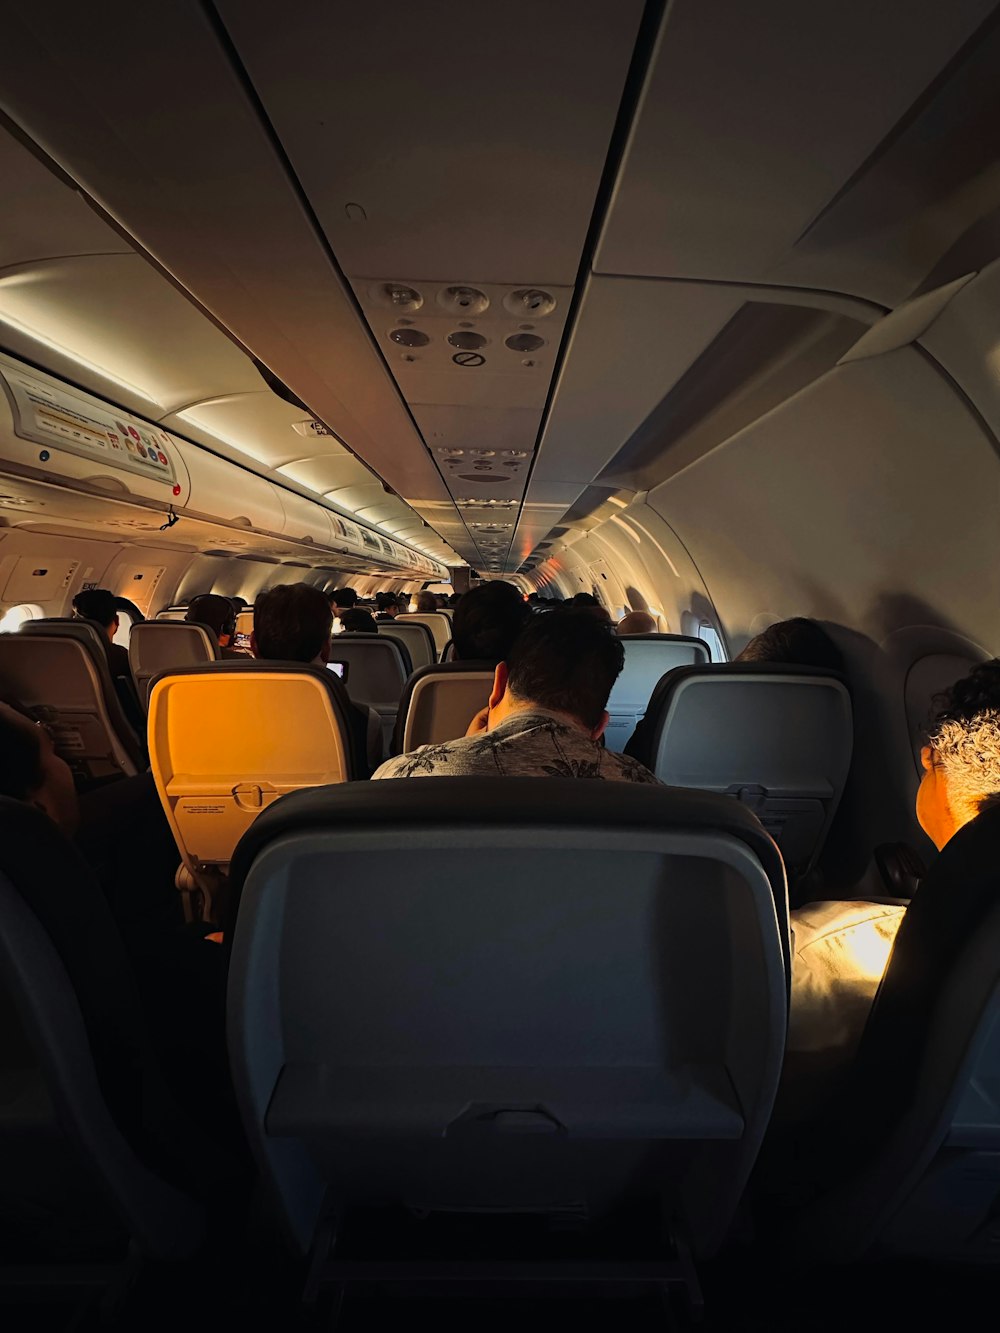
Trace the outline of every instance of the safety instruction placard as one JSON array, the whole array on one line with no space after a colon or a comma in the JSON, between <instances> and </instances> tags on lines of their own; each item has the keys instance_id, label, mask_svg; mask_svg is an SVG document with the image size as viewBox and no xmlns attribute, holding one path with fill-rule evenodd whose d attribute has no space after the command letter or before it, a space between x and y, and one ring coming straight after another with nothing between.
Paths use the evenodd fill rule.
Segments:
<instances>
[{"instance_id":1,"label":"safety instruction placard","mask_svg":"<svg viewBox=\"0 0 1000 1333\"><path fill-rule=\"evenodd\" d=\"M152 477L172 486L176 479L171 442L165 432L65 386L39 372L26 369L4 356L0 356L0 379L12 407L15 431L18 436L45 446L101 461L107 467L119 468Z\"/></svg>"}]
</instances>

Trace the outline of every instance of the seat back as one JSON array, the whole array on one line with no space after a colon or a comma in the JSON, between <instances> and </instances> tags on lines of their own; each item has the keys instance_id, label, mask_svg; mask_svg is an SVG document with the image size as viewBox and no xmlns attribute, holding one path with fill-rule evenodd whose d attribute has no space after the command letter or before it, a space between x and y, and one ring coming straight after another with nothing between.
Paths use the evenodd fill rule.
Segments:
<instances>
[{"instance_id":1,"label":"seat back","mask_svg":"<svg viewBox=\"0 0 1000 1333\"><path fill-rule=\"evenodd\" d=\"M385 634L343 633L334 638L332 650L332 658L348 663L347 690L353 702L373 708L381 719L384 748L388 749L392 739L401 697L412 669L408 651L401 642Z\"/></svg>"},{"instance_id":2,"label":"seat back","mask_svg":"<svg viewBox=\"0 0 1000 1333\"><path fill-rule=\"evenodd\" d=\"M344 687L331 671L300 664L231 660L204 667L183 667L153 680L149 700L149 738L151 766L157 789L185 866L196 879L204 868L226 869L239 838L263 809L284 793L304 787L343 782L366 770L355 750L348 714L351 704Z\"/></svg>"},{"instance_id":3,"label":"seat back","mask_svg":"<svg viewBox=\"0 0 1000 1333\"><path fill-rule=\"evenodd\" d=\"M167 622L184 621L187 613L187 605L169 607L157 613L154 620Z\"/></svg>"},{"instance_id":4,"label":"seat back","mask_svg":"<svg viewBox=\"0 0 1000 1333\"><path fill-rule=\"evenodd\" d=\"M609 749L619 752L623 751L639 720L644 714L655 685L664 673L676 667L710 662L709 648L702 640L686 636L663 634L624 636L621 641L625 651L625 662L623 670L613 685L607 707L611 719L605 733L605 743Z\"/></svg>"},{"instance_id":5,"label":"seat back","mask_svg":"<svg viewBox=\"0 0 1000 1333\"><path fill-rule=\"evenodd\" d=\"M712 1254L725 1235L767 1122L781 1063L786 1013L784 967L771 876L784 884L780 859L753 819L734 802L661 788L555 779L441 779L430 782L395 780L297 794L264 815L237 850L232 883L240 903L233 942L227 1007L231 1066L246 1133L298 1247L308 1249L328 1188L338 1210L375 1200L429 1209L600 1214L636 1194L657 1200L700 1255Z\"/></svg>"},{"instance_id":6,"label":"seat back","mask_svg":"<svg viewBox=\"0 0 1000 1333\"><path fill-rule=\"evenodd\" d=\"M662 782L733 795L753 810L778 844L791 875L800 876L813 864L823 844L844 789L853 751L853 719L849 694L840 676L817 668L777 668L765 665L731 663L674 670L656 688L648 716L652 721L652 769Z\"/></svg>"},{"instance_id":7,"label":"seat back","mask_svg":"<svg viewBox=\"0 0 1000 1333\"><path fill-rule=\"evenodd\" d=\"M392 752L396 754L409 752L423 745L453 740L464 736L474 715L488 703L494 678L494 667L473 662L436 663L413 673L409 679L400 702Z\"/></svg>"},{"instance_id":8,"label":"seat back","mask_svg":"<svg viewBox=\"0 0 1000 1333\"><path fill-rule=\"evenodd\" d=\"M409 654L412 670L417 670L435 663L438 657L433 636L430 629L427 625L414 622L400 623L399 616L390 622L378 622L380 634L397 640L405 646Z\"/></svg>"},{"instance_id":9,"label":"seat back","mask_svg":"<svg viewBox=\"0 0 1000 1333\"><path fill-rule=\"evenodd\" d=\"M827 1146L826 1193L793 1220L794 1243L800 1253L838 1263L883 1254L939 1261L998 1265L1000 1252L1000 808L992 808L956 833L933 863L904 914L844 1094L830 1108L829 1124L818 1125L814 1136Z\"/></svg>"},{"instance_id":10,"label":"seat back","mask_svg":"<svg viewBox=\"0 0 1000 1333\"><path fill-rule=\"evenodd\" d=\"M149 686L155 676L181 666L198 665L219 660L220 652L216 635L209 627L199 624L165 620L153 620L133 626L129 644L129 659L140 702L144 710L148 709Z\"/></svg>"},{"instance_id":11,"label":"seat back","mask_svg":"<svg viewBox=\"0 0 1000 1333\"><path fill-rule=\"evenodd\" d=\"M131 1030L137 1023L134 988L122 945L101 890L73 847L44 815L23 803L0 797L0 1074L5 1092L0 1107L0 1172L3 1178L4 1224L17 1223L15 1199L23 1193L29 1202L21 1224L28 1234L48 1212L79 1247L80 1216L105 1235L107 1207L143 1256L164 1261L187 1258L198 1249L206 1232L202 1207L154 1174L142 1161L119 1124L103 1088L127 1088L135 1072ZM62 954L68 943L76 943L75 962ZM93 1254L94 1238L88 1234L83 1252ZM101 986L112 988L106 1000L99 995Z\"/></svg>"},{"instance_id":12,"label":"seat back","mask_svg":"<svg viewBox=\"0 0 1000 1333\"><path fill-rule=\"evenodd\" d=\"M448 642L452 638L451 620L449 616L442 612L427 612L423 613L405 613L396 617L395 623L414 623L426 625L430 630L434 638L436 660L440 660L440 656Z\"/></svg>"},{"instance_id":13,"label":"seat back","mask_svg":"<svg viewBox=\"0 0 1000 1333\"><path fill-rule=\"evenodd\" d=\"M81 785L121 775L133 775L146 765L143 745L125 712L110 670L107 638L100 627L81 620L27 621L16 635L0 635L0 689L50 726L57 751L69 764Z\"/></svg>"}]
</instances>

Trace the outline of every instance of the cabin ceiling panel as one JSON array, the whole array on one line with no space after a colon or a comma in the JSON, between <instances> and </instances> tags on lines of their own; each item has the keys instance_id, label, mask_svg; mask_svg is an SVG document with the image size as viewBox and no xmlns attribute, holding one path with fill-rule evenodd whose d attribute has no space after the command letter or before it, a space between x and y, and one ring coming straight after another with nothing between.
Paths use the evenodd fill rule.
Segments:
<instances>
[{"instance_id":1,"label":"cabin ceiling panel","mask_svg":"<svg viewBox=\"0 0 1000 1333\"><path fill-rule=\"evenodd\" d=\"M402 495L445 498L444 484L417 434L375 346L306 211L256 107L202 6L182 2L157 12L156 42L149 41L149 13L119 0L85 9L67 0L45 0L5 17L0 69L6 110L38 144L187 291ZM143 70L143 86L174 90L165 116L161 98L94 97L92 71L102 68Z\"/></svg>"},{"instance_id":2,"label":"cabin ceiling panel","mask_svg":"<svg viewBox=\"0 0 1000 1333\"><path fill-rule=\"evenodd\" d=\"M0 132L0 179L3 183L3 225L0 229L0 270L33 261L91 254L131 253L128 243L96 215L83 198L57 179L39 160L13 137ZM59 207L38 209L39 198L56 199Z\"/></svg>"},{"instance_id":3,"label":"cabin ceiling panel","mask_svg":"<svg viewBox=\"0 0 1000 1333\"><path fill-rule=\"evenodd\" d=\"M17 266L0 273L0 328L6 322L72 355L75 360L107 372L112 382L121 382L139 392L146 403L168 413L187 404L222 394L261 390L262 382L249 359L180 293L136 253L65 258Z\"/></svg>"},{"instance_id":4,"label":"cabin ceiling panel","mask_svg":"<svg viewBox=\"0 0 1000 1333\"><path fill-rule=\"evenodd\" d=\"M767 279L821 212L862 167L961 46L994 9L993 0L912 0L905 6L850 0L824 5L782 0L748 6L744 0L675 0L668 9L594 264L597 272L755 281Z\"/></svg>"},{"instance_id":5,"label":"cabin ceiling panel","mask_svg":"<svg viewBox=\"0 0 1000 1333\"><path fill-rule=\"evenodd\" d=\"M456 274L465 282L573 284L642 13L641 0L551 0L532 6L430 4L346 6L309 0L285 7L278 22L268 0L221 0L218 9L345 272L355 276L417 274L428 280Z\"/></svg>"}]
</instances>

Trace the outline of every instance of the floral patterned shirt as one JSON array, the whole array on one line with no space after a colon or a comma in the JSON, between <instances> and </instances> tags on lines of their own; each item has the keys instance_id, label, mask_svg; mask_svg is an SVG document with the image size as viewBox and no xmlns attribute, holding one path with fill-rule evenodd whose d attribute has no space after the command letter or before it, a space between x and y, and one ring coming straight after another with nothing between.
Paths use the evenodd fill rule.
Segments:
<instances>
[{"instance_id":1,"label":"floral patterned shirt","mask_svg":"<svg viewBox=\"0 0 1000 1333\"><path fill-rule=\"evenodd\" d=\"M372 780L405 777L456 776L569 777L660 785L652 773L636 760L610 750L560 718L538 709L512 715L490 731L441 743L425 745L412 752L392 758L376 770Z\"/></svg>"}]
</instances>

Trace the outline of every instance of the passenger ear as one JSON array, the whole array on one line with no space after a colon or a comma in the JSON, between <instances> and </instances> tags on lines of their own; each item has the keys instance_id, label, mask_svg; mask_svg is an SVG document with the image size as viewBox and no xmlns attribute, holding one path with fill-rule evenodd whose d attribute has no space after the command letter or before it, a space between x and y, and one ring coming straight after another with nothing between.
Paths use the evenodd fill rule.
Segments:
<instances>
[{"instance_id":1,"label":"passenger ear","mask_svg":"<svg viewBox=\"0 0 1000 1333\"><path fill-rule=\"evenodd\" d=\"M924 745L921 749L921 763L925 771L930 771L933 767L933 752L932 747L928 745Z\"/></svg>"},{"instance_id":2,"label":"passenger ear","mask_svg":"<svg viewBox=\"0 0 1000 1333\"><path fill-rule=\"evenodd\" d=\"M602 714L601 719L598 724L591 732L591 739L595 741L599 739L604 733L610 721L610 714L605 710Z\"/></svg>"},{"instance_id":3,"label":"passenger ear","mask_svg":"<svg viewBox=\"0 0 1000 1333\"><path fill-rule=\"evenodd\" d=\"M502 700L507 690L508 678L508 670L505 662L501 662L496 665L493 687L489 702L489 708L496 708Z\"/></svg>"}]
</instances>

